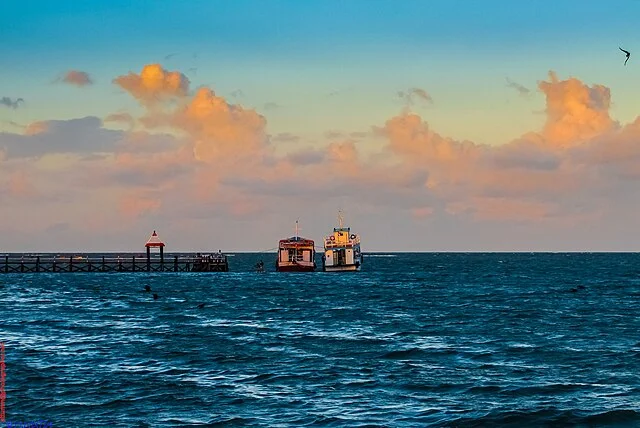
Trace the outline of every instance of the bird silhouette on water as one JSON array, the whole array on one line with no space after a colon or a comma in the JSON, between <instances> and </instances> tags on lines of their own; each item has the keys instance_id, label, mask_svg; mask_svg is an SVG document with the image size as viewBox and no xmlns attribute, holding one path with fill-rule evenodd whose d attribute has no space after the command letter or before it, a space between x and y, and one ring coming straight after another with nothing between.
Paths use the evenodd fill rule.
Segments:
<instances>
[{"instance_id":1,"label":"bird silhouette on water","mask_svg":"<svg viewBox=\"0 0 640 428\"><path fill-rule=\"evenodd\" d=\"M201 303L199 304L198 304L197 308L199 309L203 309L205 307L205 303Z\"/></svg>"},{"instance_id":2,"label":"bird silhouette on water","mask_svg":"<svg viewBox=\"0 0 640 428\"><path fill-rule=\"evenodd\" d=\"M151 291L151 287L149 285L145 285L144 289L145 289L146 292L150 292Z\"/></svg>"},{"instance_id":3,"label":"bird silhouette on water","mask_svg":"<svg viewBox=\"0 0 640 428\"><path fill-rule=\"evenodd\" d=\"M154 300L157 300L159 297L155 292L153 295Z\"/></svg>"},{"instance_id":4,"label":"bird silhouette on water","mask_svg":"<svg viewBox=\"0 0 640 428\"><path fill-rule=\"evenodd\" d=\"M620 47L619 48L620 50L626 54L626 58L624 64L626 67L626 64L630 57L630 52L629 52L625 50Z\"/></svg>"}]
</instances>

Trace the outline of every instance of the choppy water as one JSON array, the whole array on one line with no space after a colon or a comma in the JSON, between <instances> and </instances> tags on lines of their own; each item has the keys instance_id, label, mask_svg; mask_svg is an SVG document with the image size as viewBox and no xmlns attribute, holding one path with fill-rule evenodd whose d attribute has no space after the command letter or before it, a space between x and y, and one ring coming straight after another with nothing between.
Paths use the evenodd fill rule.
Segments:
<instances>
[{"instance_id":1,"label":"choppy water","mask_svg":"<svg viewBox=\"0 0 640 428\"><path fill-rule=\"evenodd\" d=\"M207 274L40 274L0 276L0 338L6 345L7 421L51 420L55 426L193 426L221 424L241 426L477 426L530 425L639 426L640 418L640 254L401 254L391 257L365 256L364 271L350 274L251 272L251 265L263 256L242 253L229 259L232 272ZM148 284L160 297L157 301L142 288Z\"/></svg>"}]
</instances>

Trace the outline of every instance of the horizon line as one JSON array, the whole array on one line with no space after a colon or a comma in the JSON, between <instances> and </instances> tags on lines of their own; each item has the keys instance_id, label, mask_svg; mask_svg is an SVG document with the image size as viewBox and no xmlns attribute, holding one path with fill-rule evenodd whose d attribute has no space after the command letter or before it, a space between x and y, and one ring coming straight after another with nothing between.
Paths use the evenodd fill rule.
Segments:
<instances>
[{"instance_id":1,"label":"horizon line","mask_svg":"<svg viewBox=\"0 0 640 428\"><path fill-rule=\"evenodd\" d=\"M603 254L608 253L629 254L640 253L640 248L637 250L389 250L383 251L379 250L363 251L362 255L373 254L518 254L522 253L545 254L564 254L578 253ZM138 251L128 250L105 250L77 251L71 250L49 251L4 251L0 252L0 256L14 255L17 254L23 255L56 254L73 254L77 255L88 254L146 254L146 249ZM269 250L237 250L225 252L221 250L223 254L262 254L266 253L273 254L277 254L277 249ZM163 255L173 254L196 253L213 253L219 250L185 250L165 251ZM159 252L152 252L152 255L159 255ZM322 251L315 251L319 253Z\"/></svg>"}]
</instances>

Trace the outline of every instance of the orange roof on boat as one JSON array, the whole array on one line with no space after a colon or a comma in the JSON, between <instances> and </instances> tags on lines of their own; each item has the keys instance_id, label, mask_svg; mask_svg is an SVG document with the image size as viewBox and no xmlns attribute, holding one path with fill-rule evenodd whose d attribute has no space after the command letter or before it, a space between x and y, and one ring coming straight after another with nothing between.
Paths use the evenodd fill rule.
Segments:
<instances>
[{"instance_id":1,"label":"orange roof on boat","mask_svg":"<svg viewBox=\"0 0 640 428\"><path fill-rule=\"evenodd\" d=\"M297 236L286 239L283 239L279 241L280 244L297 245L309 245L313 246L314 245L314 241L313 240Z\"/></svg>"}]
</instances>

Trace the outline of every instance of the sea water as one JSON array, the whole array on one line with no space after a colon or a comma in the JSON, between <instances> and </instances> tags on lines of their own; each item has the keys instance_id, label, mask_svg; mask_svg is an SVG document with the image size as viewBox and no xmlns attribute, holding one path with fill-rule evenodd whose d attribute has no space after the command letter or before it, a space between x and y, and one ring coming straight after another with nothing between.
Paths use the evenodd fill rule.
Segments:
<instances>
[{"instance_id":1,"label":"sea water","mask_svg":"<svg viewBox=\"0 0 640 428\"><path fill-rule=\"evenodd\" d=\"M0 275L0 339L5 345L7 422L46 420L59 427L110 426L135 427L194 426L409 426L640 425L640 255L634 254L366 254L361 273L274 273L275 254L237 254L230 257L230 273L97 273ZM268 272L253 272L252 265L263 258Z\"/></svg>"}]
</instances>

